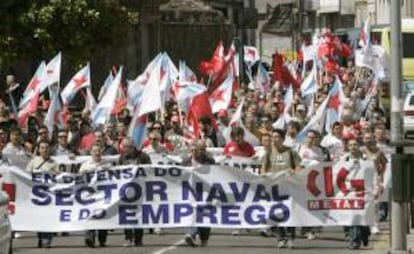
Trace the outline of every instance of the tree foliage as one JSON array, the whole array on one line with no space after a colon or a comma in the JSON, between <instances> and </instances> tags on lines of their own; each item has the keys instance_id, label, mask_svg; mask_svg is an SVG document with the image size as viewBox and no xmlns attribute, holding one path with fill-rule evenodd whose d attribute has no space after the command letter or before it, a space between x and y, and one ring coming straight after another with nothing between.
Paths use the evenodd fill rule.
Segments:
<instances>
[{"instance_id":1,"label":"tree foliage","mask_svg":"<svg viewBox=\"0 0 414 254\"><path fill-rule=\"evenodd\" d=\"M60 50L76 64L87 60L98 51L107 49L111 45L122 46L125 31L129 24L136 16L120 4L119 0L16 0L6 1L0 5L0 65L6 66L20 60L29 59L35 59L39 60L53 55Z\"/></svg>"}]
</instances>

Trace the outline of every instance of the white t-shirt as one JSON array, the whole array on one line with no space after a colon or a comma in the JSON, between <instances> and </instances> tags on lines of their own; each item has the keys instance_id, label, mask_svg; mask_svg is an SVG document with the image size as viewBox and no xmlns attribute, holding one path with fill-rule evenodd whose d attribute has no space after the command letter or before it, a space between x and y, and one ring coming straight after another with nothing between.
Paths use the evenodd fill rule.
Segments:
<instances>
[{"instance_id":1,"label":"white t-shirt","mask_svg":"<svg viewBox=\"0 0 414 254\"><path fill-rule=\"evenodd\" d=\"M302 146L298 146L297 152L302 161L302 164L306 166L306 165L317 162L321 162L324 161L324 154L321 148L320 148L316 146L308 147L304 145L300 145Z\"/></svg>"},{"instance_id":2,"label":"white t-shirt","mask_svg":"<svg viewBox=\"0 0 414 254\"><path fill-rule=\"evenodd\" d=\"M337 161L343 154L344 156L345 149L342 140L331 134L328 134L323 138L320 145L328 149L334 161Z\"/></svg>"}]
</instances>

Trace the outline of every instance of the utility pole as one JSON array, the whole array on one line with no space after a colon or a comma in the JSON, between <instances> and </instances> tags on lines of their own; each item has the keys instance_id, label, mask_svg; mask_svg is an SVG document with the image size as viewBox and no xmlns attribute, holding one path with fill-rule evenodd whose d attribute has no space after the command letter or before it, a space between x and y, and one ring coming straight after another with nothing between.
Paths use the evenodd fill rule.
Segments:
<instances>
[{"instance_id":1,"label":"utility pole","mask_svg":"<svg viewBox=\"0 0 414 254\"><path fill-rule=\"evenodd\" d=\"M296 46L300 47L298 49L302 46L300 45L303 41L303 14L304 4L303 0L299 0L298 5L298 45Z\"/></svg>"},{"instance_id":2,"label":"utility pole","mask_svg":"<svg viewBox=\"0 0 414 254\"><path fill-rule=\"evenodd\" d=\"M395 146L395 150L396 156L404 154L402 128L402 92L402 51L401 28L401 0L391 0L390 3L390 7L391 55L391 116L391 141ZM406 239L406 216L405 203L401 201L395 201L393 197L392 203L391 234L391 243L393 252L406 251L407 246ZM392 168L392 171L395 172L396 168Z\"/></svg>"}]
</instances>

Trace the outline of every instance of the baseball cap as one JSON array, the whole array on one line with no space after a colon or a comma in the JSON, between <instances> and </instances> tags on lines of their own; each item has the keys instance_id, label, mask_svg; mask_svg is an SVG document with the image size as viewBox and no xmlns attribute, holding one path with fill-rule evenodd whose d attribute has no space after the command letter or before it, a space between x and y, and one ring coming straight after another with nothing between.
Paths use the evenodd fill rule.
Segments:
<instances>
[{"instance_id":1,"label":"baseball cap","mask_svg":"<svg viewBox=\"0 0 414 254\"><path fill-rule=\"evenodd\" d=\"M223 109L219 111L218 114L219 117L226 117L227 115L227 114L226 110L223 110Z\"/></svg>"}]
</instances>

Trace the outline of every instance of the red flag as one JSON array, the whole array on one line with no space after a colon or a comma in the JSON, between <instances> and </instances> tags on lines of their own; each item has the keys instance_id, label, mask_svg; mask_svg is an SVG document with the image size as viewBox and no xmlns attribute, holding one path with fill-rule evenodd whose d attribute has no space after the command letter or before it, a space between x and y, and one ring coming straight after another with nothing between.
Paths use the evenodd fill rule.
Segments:
<instances>
[{"instance_id":1,"label":"red flag","mask_svg":"<svg viewBox=\"0 0 414 254\"><path fill-rule=\"evenodd\" d=\"M279 81L286 89L291 83L295 90L300 89L300 81L295 79L288 69L284 64L283 56L278 52L276 51L274 55L273 56L273 72L272 82L273 84L275 81Z\"/></svg>"},{"instance_id":2,"label":"red flag","mask_svg":"<svg viewBox=\"0 0 414 254\"><path fill-rule=\"evenodd\" d=\"M273 56L273 72L272 83L276 82L274 81L278 81L282 82L283 72L283 57L277 50Z\"/></svg>"},{"instance_id":3,"label":"red flag","mask_svg":"<svg viewBox=\"0 0 414 254\"><path fill-rule=\"evenodd\" d=\"M330 73L336 73L337 69L337 63L334 59L330 58L329 58L327 62L325 63L325 67L324 65L326 71Z\"/></svg>"},{"instance_id":4,"label":"red flag","mask_svg":"<svg viewBox=\"0 0 414 254\"><path fill-rule=\"evenodd\" d=\"M209 100L209 97L207 93L205 92L193 97L193 99L191 105L191 109L197 118L198 119L202 118L207 117L213 118L213 115Z\"/></svg>"},{"instance_id":5,"label":"red flag","mask_svg":"<svg viewBox=\"0 0 414 254\"><path fill-rule=\"evenodd\" d=\"M218 87L223 83L226 78L228 74L231 69L231 65L233 61L233 57L230 57L230 59L226 60L220 71L216 75L212 77L212 80L208 87L208 92L209 94L213 93L216 89Z\"/></svg>"},{"instance_id":6,"label":"red flag","mask_svg":"<svg viewBox=\"0 0 414 254\"><path fill-rule=\"evenodd\" d=\"M303 50L301 49L299 49L297 55L297 61L302 62L303 62Z\"/></svg>"},{"instance_id":7,"label":"red flag","mask_svg":"<svg viewBox=\"0 0 414 254\"><path fill-rule=\"evenodd\" d=\"M212 58L208 61L203 61L200 63L199 70L204 74L210 76L216 75L222 69L225 62L224 55L224 47L222 41L220 41L218 45L213 54Z\"/></svg>"},{"instance_id":8,"label":"red flag","mask_svg":"<svg viewBox=\"0 0 414 254\"><path fill-rule=\"evenodd\" d=\"M20 110L18 114L18 123L21 128L27 127L26 126L27 122L27 118L32 114L36 112L38 107L39 97L40 93L39 90L36 90L34 96L25 107Z\"/></svg>"},{"instance_id":9,"label":"red flag","mask_svg":"<svg viewBox=\"0 0 414 254\"><path fill-rule=\"evenodd\" d=\"M127 103L127 99L125 98L117 98L117 100L116 100L113 108L111 112L112 115L119 115L124 108L126 107Z\"/></svg>"},{"instance_id":10,"label":"red flag","mask_svg":"<svg viewBox=\"0 0 414 254\"><path fill-rule=\"evenodd\" d=\"M341 54L342 57L347 58L352 54L352 49L348 44L344 43L340 44L342 45L342 49Z\"/></svg>"}]
</instances>

